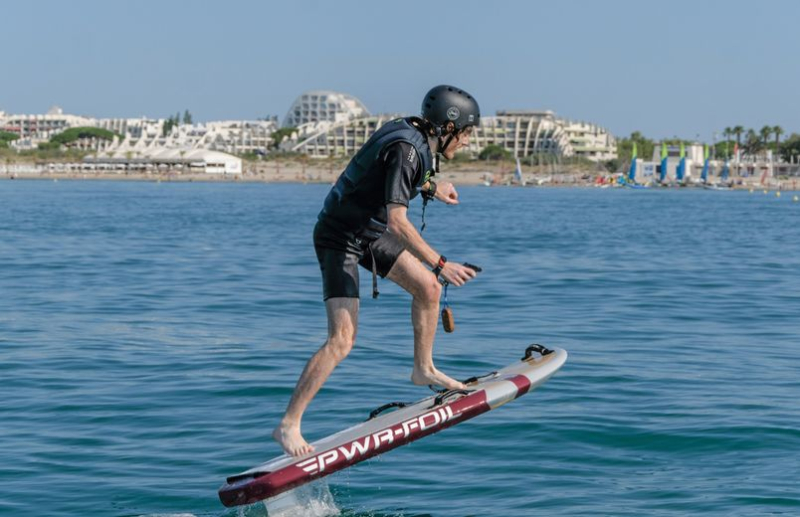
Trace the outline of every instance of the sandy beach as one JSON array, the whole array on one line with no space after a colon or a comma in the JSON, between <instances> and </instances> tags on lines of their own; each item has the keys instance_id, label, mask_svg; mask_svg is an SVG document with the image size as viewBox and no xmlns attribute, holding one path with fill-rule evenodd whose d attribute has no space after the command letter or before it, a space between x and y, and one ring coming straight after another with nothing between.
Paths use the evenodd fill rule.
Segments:
<instances>
[{"instance_id":1,"label":"sandy beach","mask_svg":"<svg viewBox=\"0 0 800 517\"><path fill-rule=\"evenodd\" d=\"M333 183L346 166L345 162L330 162L312 163L271 161L263 163L245 163L242 174L209 173L176 169L147 171L115 170L80 170L62 163L61 167L36 164L17 164L0 166L0 179L115 180L142 181L221 182L308 183ZM438 179L450 181L458 185L481 185L490 180L495 184L509 184L513 176L513 164L477 164L467 164L443 164ZM526 181L533 184L572 185L593 183L598 174L605 175L609 173L572 170L557 173L538 171L534 167L531 172L525 174Z\"/></svg>"},{"instance_id":2,"label":"sandy beach","mask_svg":"<svg viewBox=\"0 0 800 517\"><path fill-rule=\"evenodd\" d=\"M317 162L279 161L245 162L242 174L207 173L189 169L127 170L117 169L84 170L79 168L82 164L52 164L18 163L0 165L0 179L55 180L99 180L122 181L185 182L246 182L269 183L317 183L332 184L346 166L346 162L330 160ZM516 185L514 178L514 164L509 162L462 162L458 163L443 163L440 172L437 176L437 181L449 181L456 185L480 185L493 186ZM563 166L556 171L550 166L523 167L523 177L527 186L540 187L586 187L597 186L601 181L607 183L612 177L620 174L598 169L594 170L573 166ZM740 178L734 188L742 189L797 190L797 179L771 180L769 184L762 185L758 176Z\"/></svg>"}]
</instances>

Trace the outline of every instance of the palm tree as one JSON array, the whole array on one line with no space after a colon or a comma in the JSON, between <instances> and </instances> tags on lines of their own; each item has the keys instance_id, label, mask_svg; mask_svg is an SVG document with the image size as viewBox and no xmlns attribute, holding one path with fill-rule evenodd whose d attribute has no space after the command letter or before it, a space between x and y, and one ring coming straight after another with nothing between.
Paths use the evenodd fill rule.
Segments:
<instances>
[{"instance_id":1,"label":"palm tree","mask_svg":"<svg viewBox=\"0 0 800 517\"><path fill-rule=\"evenodd\" d=\"M759 134L763 141L765 147L767 146L769 138L772 134L772 127L770 126L763 126L759 132Z\"/></svg>"},{"instance_id":2,"label":"palm tree","mask_svg":"<svg viewBox=\"0 0 800 517\"><path fill-rule=\"evenodd\" d=\"M729 146L730 138L733 134L733 131L731 127L725 127L722 133L726 140L725 154L726 158L729 157Z\"/></svg>"},{"instance_id":3,"label":"palm tree","mask_svg":"<svg viewBox=\"0 0 800 517\"><path fill-rule=\"evenodd\" d=\"M752 156L756 154L761 150L762 146L762 142L760 138L758 133L753 129L748 129L746 135L745 147L747 154Z\"/></svg>"},{"instance_id":4,"label":"palm tree","mask_svg":"<svg viewBox=\"0 0 800 517\"><path fill-rule=\"evenodd\" d=\"M741 148L741 137L742 135L745 131L743 127L744 126L737 125L732 129L732 133L736 136L737 145Z\"/></svg>"},{"instance_id":5,"label":"palm tree","mask_svg":"<svg viewBox=\"0 0 800 517\"><path fill-rule=\"evenodd\" d=\"M781 126L777 125L772 127L772 131L775 136L775 151L776 157L780 150L780 137L784 132L783 128Z\"/></svg>"}]
</instances>

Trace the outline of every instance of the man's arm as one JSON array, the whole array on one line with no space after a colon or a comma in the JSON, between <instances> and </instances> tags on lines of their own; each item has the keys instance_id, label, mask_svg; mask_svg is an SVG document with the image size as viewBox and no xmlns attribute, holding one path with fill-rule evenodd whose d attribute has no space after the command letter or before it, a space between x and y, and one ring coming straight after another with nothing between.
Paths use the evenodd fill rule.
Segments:
<instances>
[{"instance_id":1,"label":"man's arm","mask_svg":"<svg viewBox=\"0 0 800 517\"><path fill-rule=\"evenodd\" d=\"M435 267L438 263L440 254L428 245L411 222L407 219L407 207L401 204L389 203L387 207L387 227L390 232L400 238L406 246L408 250L422 262L431 267ZM474 270L452 262L446 262L440 274L443 279L459 287L477 275Z\"/></svg>"}]
</instances>

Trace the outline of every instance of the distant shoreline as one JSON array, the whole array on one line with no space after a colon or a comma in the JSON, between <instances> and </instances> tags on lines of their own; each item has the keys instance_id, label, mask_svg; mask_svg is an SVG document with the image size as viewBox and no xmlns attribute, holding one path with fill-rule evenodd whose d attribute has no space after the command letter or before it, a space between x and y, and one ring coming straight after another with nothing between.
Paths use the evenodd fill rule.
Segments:
<instances>
[{"instance_id":1,"label":"distant shoreline","mask_svg":"<svg viewBox=\"0 0 800 517\"><path fill-rule=\"evenodd\" d=\"M78 171L34 170L34 165L19 167L0 167L0 180L48 180L83 181L90 180L107 181L236 183L333 184L343 168L330 165L323 167L298 164L272 164L246 167L244 172L240 174L189 172L178 170L140 171L108 170L82 170ZM458 186L487 185L487 178L493 178L492 186L515 186L513 180L513 170L506 170L496 167L494 172L455 165L451 171L444 167L437 177L437 181L449 181ZM613 174L597 171L570 171L550 174L537 173L524 175L528 187L595 187L598 176L608 177ZM736 185L734 189L797 190L797 180L772 181L769 185L761 185L757 177L742 178L742 184Z\"/></svg>"},{"instance_id":2,"label":"distant shoreline","mask_svg":"<svg viewBox=\"0 0 800 517\"><path fill-rule=\"evenodd\" d=\"M45 170L4 170L0 165L0 179L65 180L141 181L231 183L306 183L333 184L345 167L314 167L295 164L282 164L275 166L246 167L244 172L240 174L189 172L178 170L140 171L108 170L79 170L67 171ZM514 171L489 172L485 170L462 169L448 170L444 168L437 176L438 181L449 181L457 185L484 185L488 176L494 178L494 185L504 185L510 183ZM543 180L542 186L590 186L595 180L597 173L587 173L567 172L562 174L532 175L534 185L538 184L537 178Z\"/></svg>"}]
</instances>

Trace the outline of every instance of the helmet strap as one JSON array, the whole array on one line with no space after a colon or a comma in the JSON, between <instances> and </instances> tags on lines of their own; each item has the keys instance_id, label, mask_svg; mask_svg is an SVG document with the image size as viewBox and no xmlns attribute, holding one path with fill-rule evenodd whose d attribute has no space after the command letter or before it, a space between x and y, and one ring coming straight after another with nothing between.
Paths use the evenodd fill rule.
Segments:
<instances>
[{"instance_id":1,"label":"helmet strap","mask_svg":"<svg viewBox=\"0 0 800 517\"><path fill-rule=\"evenodd\" d=\"M447 135L447 139L443 141L443 137L440 136L438 140L439 149L437 150L438 154L443 154L445 150L450 144L452 141L454 137L454 133L450 133Z\"/></svg>"}]
</instances>

